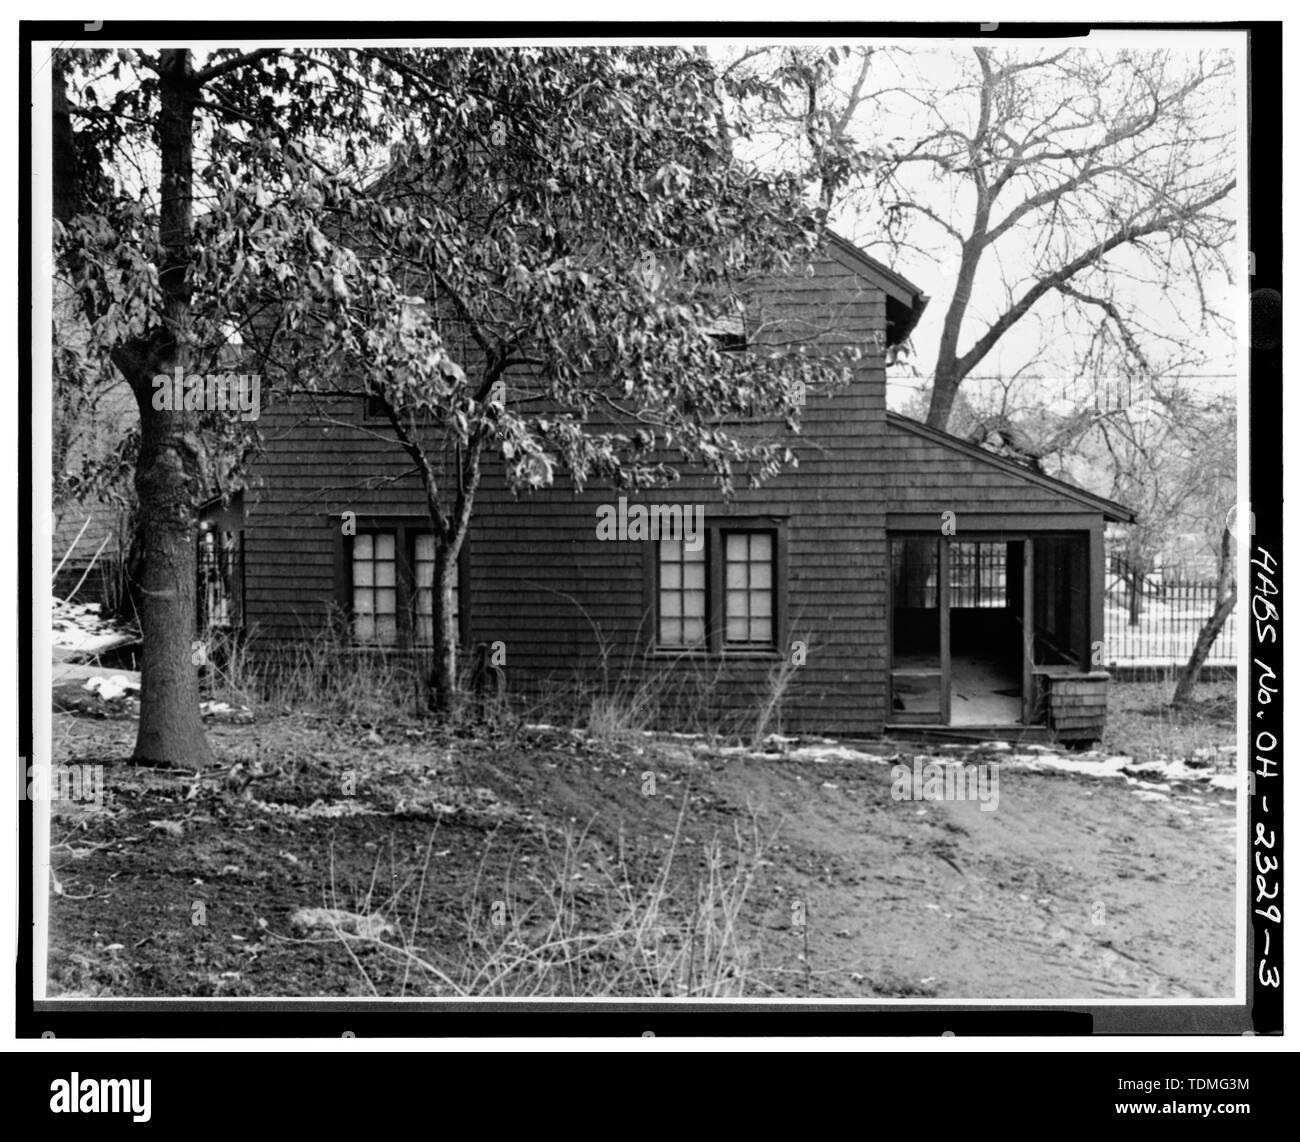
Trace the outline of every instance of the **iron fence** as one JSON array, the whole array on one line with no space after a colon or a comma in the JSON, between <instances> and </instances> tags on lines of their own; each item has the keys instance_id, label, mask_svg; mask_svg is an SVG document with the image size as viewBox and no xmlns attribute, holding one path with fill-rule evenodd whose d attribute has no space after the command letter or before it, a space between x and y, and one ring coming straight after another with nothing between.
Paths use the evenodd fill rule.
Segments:
<instances>
[{"instance_id":1,"label":"iron fence","mask_svg":"<svg viewBox=\"0 0 1300 1142\"><path fill-rule=\"evenodd\" d=\"M1105 661L1122 665L1185 665L1201 631L1217 607L1217 591L1215 583L1170 580L1157 575L1132 575L1122 563L1111 560L1105 591ZM1237 613L1235 607L1211 648L1206 665L1235 665L1237 658Z\"/></svg>"}]
</instances>

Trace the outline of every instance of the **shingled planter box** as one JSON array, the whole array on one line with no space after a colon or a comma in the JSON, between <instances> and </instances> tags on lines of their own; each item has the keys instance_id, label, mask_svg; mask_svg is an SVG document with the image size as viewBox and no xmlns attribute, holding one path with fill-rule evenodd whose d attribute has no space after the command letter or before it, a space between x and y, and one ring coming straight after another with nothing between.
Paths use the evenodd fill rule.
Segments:
<instances>
[{"instance_id":1,"label":"shingled planter box","mask_svg":"<svg viewBox=\"0 0 1300 1142\"><path fill-rule=\"evenodd\" d=\"M1049 722L1058 739L1065 741L1094 741L1101 738L1105 725L1109 674L1102 670L1083 674L1049 676L1047 681Z\"/></svg>"}]
</instances>

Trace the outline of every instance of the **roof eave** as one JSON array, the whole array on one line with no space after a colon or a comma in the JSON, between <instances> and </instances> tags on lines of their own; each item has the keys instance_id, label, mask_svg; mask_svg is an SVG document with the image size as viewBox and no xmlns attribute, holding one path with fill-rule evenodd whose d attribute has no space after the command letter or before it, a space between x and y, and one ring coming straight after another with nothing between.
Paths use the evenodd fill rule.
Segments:
<instances>
[{"instance_id":1,"label":"roof eave","mask_svg":"<svg viewBox=\"0 0 1300 1142\"><path fill-rule=\"evenodd\" d=\"M1094 494L1060 479L1037 472L978 447L951 434L894 412L889 412L886 419L905 430L924 437L940 445L969 455L976 459L1007 471L1068 497L1101 514L1106 521L1118 523L1135 523L1137 519L1135 512L1127 506Z\"/></svg>"},{"instance_id":2,"label":"roof eave","mask_svg":"<svg viewBox=\"0 0 1300 1142\"><path fill-rule=\"evenodd\" d=\"M825 233L828 244L853 270L874 282L886 294L887 320L887 344L892 347L904 342L918 323L930 299L915 284L877 260L837 233L828 229Z\"/></svg>"},{"instance_id":3,"label":"roof eave","mask_svg":"<svg viewBox=\"0 0 1300 1142\"><path fill-rule=\"evenodd\" d=\"M918 323L930 300L928 296L919 292L915 297L912 305L904 308L903 315L892 324L892 328L887 327L887 344L891 347L901 344L907 340Z\"/></svg>"}]
</instances>

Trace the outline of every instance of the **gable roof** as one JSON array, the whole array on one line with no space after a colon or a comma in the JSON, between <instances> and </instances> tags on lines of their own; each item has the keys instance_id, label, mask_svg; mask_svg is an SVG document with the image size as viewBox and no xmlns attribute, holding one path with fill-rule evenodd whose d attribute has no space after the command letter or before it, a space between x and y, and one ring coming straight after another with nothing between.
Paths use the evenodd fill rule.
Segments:
<instances>
[{"instance_id":1,"label":"gable roof","mask_svg":"<svg viewBox=\"0 0 1300 1142\"><path fill-rule=\"evenodd\" d=\"M1063 480L1049 476L997 455L955 436L894 412L887 412L886 417L889 426L908 432L968 457L1010 473L1024 480L1076 501L1089 510L1100 513L1109 521L1121 523L1132 523L1136 521L1136 513L1124 505L1089 492Z\"/></svg>"},{"instance_id":2,"label":"gable roof","mask_svg":"<svg viewBox=\"0 0 1300 1142\"><path fill-rule=\"evenodd\" d=\"M907 338L918 322L930 299L918 286L875 259L840 235L828 229L826 233L830 253L844 265L868 280L886 294L886 343L891 346L899 344Z\"/></svg>"}]
</instances>

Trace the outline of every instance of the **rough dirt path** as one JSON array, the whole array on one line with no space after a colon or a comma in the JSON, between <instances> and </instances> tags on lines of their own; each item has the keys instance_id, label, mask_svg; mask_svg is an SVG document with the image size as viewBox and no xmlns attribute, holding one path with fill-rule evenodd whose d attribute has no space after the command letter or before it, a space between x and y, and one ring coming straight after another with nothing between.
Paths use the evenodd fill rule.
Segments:
<instances>
[{"instance_id":1,"label":"rough dirt path","mask_svg":"<svg viewBox=\"0 0 1300 1142\"><path fill-rule=\"evenodd\" d=\"M104 759L110 792L104 811L61 807L54 823L62 893L52 897L50 973L55 993L129 995L369 995L351 955L337 944L292 942L291 913L337 896L352 902L381 879L378 900L407 883L436 848L419 922L428 939L453 947L464 902L537 866L541 834L585 829L593 860L623 844L654 858L667 848L685 797L683 854L719 835L775 833L754 880L743 924L760 970L750 995L1053 999L1218 997L1232 994L1235 793L1183 781L1159 793L1126 781L1002 768L997 811L985 812L974 802L899 801L891 798L891 764L712 754L683 741L596 747L565 731L530 735L511 743L435 742L424 730L386 726L349 732L296 719L211 729L221 768L199 780L122 766L133 734L130 722L55 715L56 761ZM398 994L401 980L375 969L370 983ZM206 900L206 925L190 923L194 899ZM346 798L340 778L351 772L360 782ZM807 916L806 939L793 922L798 905ZM646 795L644 773L656 773L655 794Z\"/></svg>"},{"instance_id":2,"label":"rough dirt path","mask_svg":"<svg viewBox=\"0 0 1300 1142\"><path fill-rule=\"evenodd\" d=\"M875 990L920 996L1036 998L1224 996L1232 993L1235 799L1230 794L1174 789L1168 797L1147 796L1121 780L1003 771L997 811L984 812L973 802L892 801L887 766L872 771L819 764L813 772L728 773L734 796L755 795L783 809L781 839L788 847L773 874L766 916L773 930L789 929L790 901L801 899L807 907L813 994L852 993L855 971ZM795 972L793 994L804 991Z\"/></svg>"}]
</instances>

